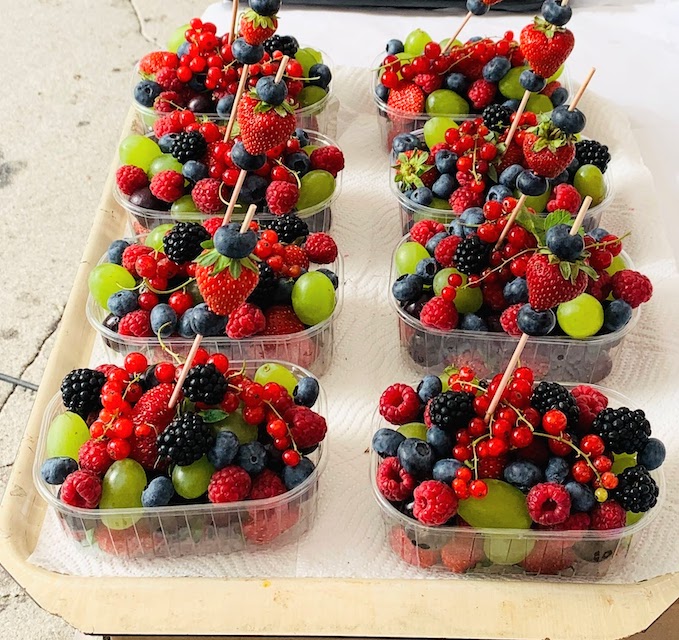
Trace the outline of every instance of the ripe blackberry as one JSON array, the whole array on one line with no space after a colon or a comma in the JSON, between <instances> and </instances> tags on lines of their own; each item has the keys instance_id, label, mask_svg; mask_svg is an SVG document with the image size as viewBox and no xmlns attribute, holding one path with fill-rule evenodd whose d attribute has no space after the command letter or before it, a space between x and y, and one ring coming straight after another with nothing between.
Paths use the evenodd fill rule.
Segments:
<instances>
[{"instance_id":1,"label":"ripe blackberry","mask_svg":"<svg viewBox=\"0 0 679 640\"><path fill-rule=\"evenodd\" d=\"M557 409L563 412L567 417L569 427L577 427L579 418L579 409L576 401L573 395L564 387L558 383L542 381L534 390L531 399L531 403L543 416L548 410Z\"/></svg>"},{"instance_id":2,"label":"ripe blackberry","mask_svg":"<svg viewBox=\"0 0 679 640\"><path fill-rule=\"evenodd\" d=\"M61 390L63 405L69 410L85 417L91 412L101 409L100 396L102 387L106 381L106 376L102 372L86 368L72 370L62 381Z\"/></svg>"},{"instance_id":3,"label":"ripe blackberry","mask_svg":"<svg viewBox=\"0 0 679 640\"><path fill-rule=\"evenodd\" d=\"M428 409L431 424L448 432L451 432L457 429L466 427L467 423L474 415L474 411L472 403L474 398L474 394L458 391L447 391L440 394L431 400Z\"/></svg>"},{"instance_id":4,"label":"ripe blackberry","mask_svg":"<svg viewBox=\"0 0 679 640\"><path fill-rule=\"evenodd\" d=\"M651 509L656 504L659 493L659 489L656 483L645 468L641 466L637 466L625 469L622 473L618 475L618 485L615 489L611 491L611 497L619 503L625 510L637 513L643 513Z\"/></svg>"},{"instance_id":5,"label":"ripe blackberry","mask_svg":"<svg viewBox=\"0 0 679 640\"><path fill-rule=\"evenodd\" d=\"M274 301L274 292L276 288L277 279L275 273L267 263L263 262L259 264L259 280L255 289L248 299L249 302L262 308L266 308L272 305Z\"/></svg>"},{"instance_id":6,"label":"ripe blackberry","mask_svg":"<svg viewBox=\"0 0 679 640\"><path fill-rule=\"evenodd\" d=\"M299 48L299 42L292 36L286 36L274 35L267 39L263 44L265 50L271 55L276 51L280 51L285 55L292 57L294 57Z\"/></svg>"},{"instance_id":7,"label":"ripe blackberry","mask_svg":"<svg viewBox=\"0 0 679 640\"><path fill-rule=\"evenodd\" d=\"M497 104L487 106L483 111L482 116L485 125L494 132L502 133L510 125L511 121L512 109L503 105Z\"/></svg>"},{"instance_id":8,"label":"ripe blackberry","mask_svg":"<svg viewBox=\"0 0 679 640\"><path fill-rule=\"evenodd\" d=\"M456 250L454 258L454 264L458 270L468 275L475 274L479 274L488 266L491 249L491 245L480 240L477 235L470 235L460 242Z\"/></svg>"},{"instance_id":9,"label":"ripe blackberry","mask_svg":"<svg viewBox=\"0 0 679 640\"><path fill-rule=\"evenodd\" d=\"M581 166L585 164L592 164L598 167L604 174L611 159L608 147L594 140L583 140L576 143L576 158Z\"/></svg>"},{"instance_id":10,"label":"ripe blackberry","mask_svg":"<svg viewBox=\"0 0 679 640\"><path fill-rule=\"evenodd\" d=\"M157 438L158 453L161 457L171 459L173 463L182 466L187 466L198 460L210 449L214 442L214 436L211 428L198 414L188 413L175 419Z\"/></svg>"},{"instance_id":11,"label":"ripe blackberry","mask_svg":"<svg viewBox=\"0 0 679 640\"><path fill-rule=\"evenodd\" d=\"M641 451L646 444L651 433L651 427L642 410L633 410L623 407L618 409L607 408L600 412L592 424L592 431L603 439L606 444L606 448L616 453L625 453L632 454Z\"/></svg>"},{"instance_id":12,"label":"ripe blackberry","mask_svg":"<svg viewBox=\"0 0 679 640\"><path fill-rule=\"evenodd\" d=\"M203 250L201 243L209 240L211 236L207 230L200 224L192 222L178 222L163 238L163 242L164 252L170 260L178 264L189 262L193 260L200 255Z\"/></svg>"},{"instance_id":13,"label":"ripe blackberry","mask_svg":"<svg viewBox=\"0 0 679 640\"><path fill-rule=\"evenodd\" d=\"M170 151L171 155L178 161L183 164L190 160L198 160L202 158L207 149L207 143L203 135L197 131L183 132L179 133L173 142Z\"/></svg>"},{"instance_id":14,"label":"ripe blackberry","mask_svg":"<svg viewBox=\"0 0 679 640\"><path fill-rule=\"evenodd\" d=\"M202 365L198 365L191 368L182 386L182 390L185 396L193 402L202 402L209 405L219 404L222 400L227 389L228 385L226 378L217 369L214 364L210 363Z\"/></svg>"},{"instance_id":15,"label":"ripe blackberry","mask_svg":"<svg viewBox=\"0 0 679 640\"><path fill-rule=\"evenodd\" d=\"M279 242L284 243L291 243L300 238L306 238L309 234L309 229L307 223L294 214L287 214L268 221L262 221L262 226L266 228L274 230L278 235Z\"/></svg>"}]
</instances>

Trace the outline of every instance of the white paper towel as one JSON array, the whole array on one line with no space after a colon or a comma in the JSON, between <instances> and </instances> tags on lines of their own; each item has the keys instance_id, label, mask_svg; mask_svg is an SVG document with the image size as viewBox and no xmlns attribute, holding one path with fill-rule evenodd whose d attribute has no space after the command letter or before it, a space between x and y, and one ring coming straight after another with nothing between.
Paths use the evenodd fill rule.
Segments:
<instances>
[{"instance_id":1,"label":"white paper towel","mask_svg":"<svg viewBox=\"0 0 679 640\"><path fill-rule=\"evenodd\" d=\"M345 259L345 302L336 327L335 361L322 379L329 401L329 462L321 482L320 509L314 529L299 543L279 552L191 558L123 561L76 548L63 534L54 514L49 512L31 562L55 572L87 576L121 575L136 576L274 577L283 574L303 577L424 578L433 576L405 565L386 547L381 516L372 497L368 473L372 415L382 389L396 381L415 381L416 375L400 359L396 320L387 300L390 255L401 234L398 210L387 179L388 159L381 146L366 70L338 69L335 87L341 102L337 139L346 156L342 193L333 211L333 233ZM587 92L581 106L588 117L587 134L608 144L613 158L610 168L616 192L612 206L604 213L603 226L615 233L633 232L624 245L638 268L652 278L656 292L652 302L643 307L640 323L624 342L618 366L603 384L625 393L646 411L655 432L668 446L668 459L665 466L668 490L665 506L657 519L639 538L630 555L624 573L606 578L618 582L638 581L679 569L679 499L672 488L679 485L679 433L673 421L679 401L679 334L676 320L679 315L679 279L670 249L667 229L662 228L654 197L652 178L643 164L627 118L612 105Z\"/></svg>"}]
</instances>

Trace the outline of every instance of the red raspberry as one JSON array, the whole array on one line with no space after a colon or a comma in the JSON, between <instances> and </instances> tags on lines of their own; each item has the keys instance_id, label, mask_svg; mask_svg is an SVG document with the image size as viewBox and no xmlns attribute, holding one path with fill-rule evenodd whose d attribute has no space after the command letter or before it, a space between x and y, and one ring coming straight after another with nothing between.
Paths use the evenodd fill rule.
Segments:
<instances>
[{"instance_id":1,"label":"red raspberry","mask_svg":"<svg viewBox=\"0 0 679 640\"><path fill-rule=\"evenodd\" d=\"M100 440L96 440L92 439L87 441L80 447L78 455L78 461L81 469L91 471L102 477L113 463L113 459L108 454L106 441Z\"/></svg>"},{"instance_id":2,"label":"red raspberry","mask_svg":"<svg viewBox=\"0 0 679 640\"><path fill-rule=\"evenodd\" d=\"M450 571L454 573L463 573L483 560L484 556L482 545L475 544L475 537L472 535L467 536L462 533L450 539L441 550L441 560L444 566Z\"/></svg>"},{"instance_id":3,"label":"red raspberry","mask_svg":"<svg viewBox=\"0 0 679 640\"><path fill-rule=\"evenodd\" d=\"M140 520L132 527L121 530L110 529L102 524L95 528L94 537L100 550L107 554L125 558L138 558L154 555L160 547L166 545L162 538L154 540L154 533L149 530L149 526L145 524L146 520Z\"/></svg>"},{"instance_id":4,"label":"red raspberry","mask_svg":"<svg viewBox=\"0 0 679 640\"><path fill-rule=\"evenodd\" d=\"M256 335L264 331L266 324L266 320L264 314L260 308L255 305L249 303L245 303L229 315L226 330L227 336L233 339L241 339Z\"/></svg>"},{"instance_id":5,"label":"red raspberry","mask_svg":"<svg viewBox=\"0 0 679 640\"><path fill-rule=\"evenodd\" d=\"M397 457L387 457L380 464L377 471L377 484L380 491L384 497L393 502L397 502L405 500L411 497L417 484L415 478L405 471L401 466Z\"/></svg>"},{"instance_id":6,"label":"red raspberry","mask_svg":"<svg viewBox=\"0 0 679 640\"><path fill-rule=\"evenodd\" d=\"M266 325L263 335L286 335L299 332L304 330L304 326L290 306L276 305L269 308L265 311Z\"/></svg>"},{"instance_id":7,"label":"red raspberry","mask_svg":"<svg viewBox=\"0 0 679 640\"><path fill-rule=\"evenodd\" d=\"M97 474L88 470L78 470L68 475L61 487L60 493L60 497L63 502L69 505L80 508L89 509L94 509L98 504L101 497L102 488L101 481Z\"/></svg>"},{"instance_id":8,"label":"red raspberry","mask_svg":"<svg viewBox=\"0 0 679 640\"><path fill-rule=\"evenodd\" d=\"M423 307L420 314L420 320L425 327L430 327L445 331L449 331L455 329L458 323L458 314L455 307L452 303L446 302L441 296L435 296L426 303Z\"/></svg>"},{"instance_id":9,"label":"red raspberry","mask_svg":"<svg viewBox=\"0 0 679 640\"><path fill-rule=\"evenodd\" d=\"M310 157L311 165L312 169L317 170L324 170L330 173L335 177L345 168L345 160L342 152L337 146L324 146L313 151Z\"/></svg>"},{"instance_id":10,"label":"red raspberry","mask_svg":"<svg viewBox=\"0 0 679 640\"><path fill-rule=\"evenodd\" d=\"M594 530L604 530L621 528L626 526L626 513L623 507L613 500L609 500L596 506L591 513L591 528Z\"/></svg>"},{"instance_id":11,"label":"red raspberry","mask_svg":"<svg viewBox=\"0 0 679 640\"><path fill-rule=\"evenodd\" d=\"M547 204L547 209L550 213L556 210L566 210L572 214L576 214L580 207L582 201L582 197L575 187L569 184L563 183L556 186L552 193L552 198Z\"/></svg>"},{"instance_id":12,"label":"red raspberry","mask_svg":"<svg viewBox=\"0 0 679 640\"><path fill-rule=\"evenodd\" d=\"M144 469L160 471L164 470L169 464L169 460L161 458L158 452L156 431L153 431L150 435L139 437L133 434L128 440L131 447L129 457L139 463Z\"/></svg>"},{"instance_id":13,"label":"red raspberry","mask_svg":"<svg viewBox=\"0 0 679 640\"><path fill-rule=\"evenodd\" d=\"M529 492L526 498L526 502L529 514L532 520L538 524L547 525L554 525L564 522L570 514L571 504L571 500L570 495L563 485L551 482L536 484Z\"/></svg>"},{"instance_id":14,"label":"red raspberry","mask_svg":"<svg viewBox=\"0 0 679 640\"><path fill-rule=\"evenodd\" d=\"M467 187L460 187L452 193L449 199L449 203L453 212L457 214L462 214L467 208L482 206L484 197L482 193L473 191Z\"/></svg>"},{"instance_id":15,"label":"red raspberry","mask_svg":"<svg viewBox=\"0 0 679 640\"><path fill-rule=\"evenodd\" d=\"M482 285L482 295L484 303L494 312L498 312L503 310L508 306L504 297L502 284L498 283L490 283Z\"/></svg>"},{"instance_id":16,"label":"red raspberry","mask_svg":"<svg viewBox=\"0 0 679 640\"><path fill-rule=\"evenodd\" d=\"M422 568L429 568L436 564L439 558L439 550L428 547L420 547L410 539L404 529L398 527L391 530L389 534L389 543L393 551L407 563L414 566Z\"/></svg>"},{"instance_id":17,"label":"red raspberry","mask_svg":"<svg viewBox=\"0 0 679 640\"><path fill-rule=\"evenodd\" d=\"M413 82L417 85L428 95L441 88L443 81L442 76L431 73L420 73L413 78Z\"/></svg>"},{"instance_id":18,"label":"red raspberry","mask_svg":"<svg viewBox=\"0 0 679 640\"><path fill-rule=\"evenodd\" d=\"M445 226L439 222L432 220L421 220L413 225L410 231L410 239L424 246L432 237L438 233L445 231Z\"/></svg>"},{"instance_id":19,"label":"red raspberry","mask_svg":"<svg viewBox=\"0 0 679 640\"><path fill-rule=\"evenodd\" d=\"M208 498L211 503L227 503L240 501L245 499L250 492L252 484L250 477L246 471L240 467L232 465L215 472L212 476L208 489Z\"/></svg>"},{"instance_id":20,"label":"red raspberry","mask_svg":"<svg viewBox=\"0 0 679 640\"><path fill-rule=\"evenodd\" d=\"M273 181L268 186L266 192L266 199L267 205L271 213L275 215L282 215L291 212L295 206L299 198L299 189L297 184L284 181Z\"/></svg>"},{"instance_id":21,"label":"red raspberry","mask_svg":"<svg viewBox=\"0 0 679 640\"><path fill-rule=\"evenodd\" d=\"M301 247L294 244L285 245L284 261L286 265L290 266L295 265L300 266L303 270L308 270L309 266L309 258L305 250Z\"/></svg>"},{"instance_id":22,"label":"red raspberry","mask_svg":"<svg viewBox=\"0 0 679 640\"><path fill-rule=\"evenodd\" d=\"M172 113L157 119L153 125L154 134L158 139L169 133L178 133L183 130L182 126L178 120L174 116L176 112L172 112Z\"/></svg>"},{"instance_id":23,"label":"red raspberry","mask_svg":"<svg viewBox=\"0 0 679 640\"><path fill-rule=\"evenodd\" d=\"M440 150L445 150L452 151L451 145L446 142L441 142L436 144L431 148L429 153L429 157L426 164L434 164L436 156Z\"/></svg>"},{"instance_id":24,"label":"red raspberry","mask_svg":"<svg viewBox=\"0 0 679 640\"><path fill-rule=\"evenodd\" d=\"M562 86L560 82L556 81L552 81L547 84L541 93L546 96L551 98L554 91Z\"/></svg>"},{"instance_id":25,"label":"red raspberry","mask_svg":"<svg viewBox=\"0 0 679 640\"><path fill-rule=\"evenodd\" d=\"M180 94L175 91L162 91L154 101L154 108L157 112L164 113L168 113L174 111L183 106L181 103L183 102Z\"/></svg>"},{"instance_id":26,"label":"red raspberry","mask_svg":"<svg viewBox=\"0 0 679 640\"><path fill-rule=\"evenodd\" d=\"M457 511L458 501L455 493L451 487L442 482L434 480L425 480L414 491L414 501L413 514L417 520L426 525L441 526L454 516Z\"/></svg>"},{"instance_id":27,"label":"red raspberry","mask_svg":"<svg viewBox=\"0 0 679 640\"><path fill-rule=\"evenodd\" d=\"M587 530L590 528L591 520L590 516L586 513L580 512L571 514L563 523L543 528L547 530L558 531L564 531Z\"/></svg>"},{"instance_id":28,"label":"red raspberry","mask_svg":"<svg viewBox=\"0 0 679 640\"><path fill-rule=\"evenodd\" d=\"M299 520L299 510L291 506L282 506L279 508L275 508L255 511L251 513L251 520L244 523L242 528L244 536L249 542L261 545L270 543L295 525Z\"/></svg>"},{"instance_id":29,"label":"red raspberry","mask_svg":"<svg viewBox=\"0 0 679 640\"><path fill-rule=\"evenodd\" d=\"M597 390L586 385L579 385L572 390L579 410L579 419L578 426L581 433L588 432L598 414L608 406L608 398L603 394Z\"/></svg>"},{"instance_id":30,"label":"red raspberry","mask_svg":"<svg viewBox=\"0 0 679 640\"><path fill-rule=\"evenodd\" d=\"M251 489L248 498L251 500L255 500L271 498L281 495L287 491L286 487L280 477L274 472L269 469L265 469L253 480Z\"/></svg>"},{"instance_id":31,"label":"red raspberry","mask_svg":"<svg viewBox=\"0 0 679 640\"><path fill-rule=\"evenodd\" d=\"M166 91L181 92L184 90L185 86L177 77L175 69L163 68L158 71L154 80Z\"/></svg>"},{"instance_id":32,"label":"red raspberry","mask_svg":"<svg viewBox=\"0 0 679 640\"><path fill-rule=\"evenodd\" d=\"M441 240L436 247L434 254L434 256L437 262L444 267L449 267L453 266L453 260L458 246L462 240L461 236L454 235L450 235Z\"/></svg>"},{"instance_id":33,"label":"red raspberry","mask_svg":"<svg viewBox=\"0 0 679 640\"><path fill-rule=\"evenodd\" d=\"M338 250L336 243L328 234L321 232L309 234L304 244L304 248L310 261L319 264L330 264L337 258Z\"/></svg>"},{"instance_id":34,"label":"red raspberry","mask_svg":"<svg viewBox=\"0 0 679 640\"><path fill-rule=\"evenodd\" d=\"M105 374L106 375L112 371L118 368L116 365L110 364L101 364L96 367L95 370Z\"/></svg>"},{"instance_id":35,"label":"red raspberry","mask_svg":"<svg viewBox=\"0 0 679 640\"><path fill-rule=\"evenodd\" d=\"M131 418L135 427L143 425L147 425L152 428L154 437L163 431L168 426L175 416L175 409L168 406L174 389L174 383L164 382L153 387L144 393L134 406Z\"/></svg>"},{"instance_id":36,"label":"red raspberry","mask_svg":"<svg viewBox=\"0 0 679 640\"><path fill-rule=\"evenodd\" d=\"M597 280L589 279L586 291L588 293L601 302L607 299L611 292L612 288L612 277L605 271L599 271Z\"/></svg>"},{"instance_id":37,"label":"red raspberry","mask_svg":"<svg viewBox=\"0 0 679 640\"><path fill-rule=\"evenodd\" d=\"M208 214L213 214L223 209L224 205L220 197L220 193L221 181L213 178L204 178L196 183L191 193L193 200L200 212Z\"/></svg>"},{"instance_id":38,"label":"red raspberry","mask_svg":"<svg viewBox=\"0 0 679 640\"><path fill-rule=\"evenodd\" d=\"M534 463L539 466L546 466L551 454L545 439L540 437L532 439L534 440L526 447L521 449L521 456L525 459Z\"/></svg>"},{"instance_id":39,"label":"red raspberry","mask_svg":"<svg viewBox=\"0 0 679 640\"><path fill-rule=\"evenodd\" d=\"M138 66L141 73L147 75L152 75L154 74L164 67L165 56L165 52L161 51L154 51L143 56L140 61Z\"/></svg>"},{"instance_id":40,"label":"red raspberry","mask_svg":"<svg viewBox=\"0 0 679 640\"><path fill-rule=\"evenodd\" d=\"M615 273L612 277L612 293L615 298L621 299L629 304L632 308L636 308L642 304L650 300L653 292L653 287L649 278L637 271L626 269Z\"/></svg>"},{"instance_id":41,"label":"red raspberry","mask_svg":"<svg viewBox=\"0 0 679 640\"><path fill-rule=\"evenodd\" d=\"M148 179L146 173L139 167L132 165L123 165L116 170L116 183L120 191L124 194L129 196L136 191L148 185Z\"/></svg>"},{"instance_id":42,"label":"red raspberry","mask_svg":"<svg viewBox=\"0 0 679 640\"><path fill-rule=\"evenodd\" d=\"M503 478L504 468L506 467L508 460L504 455L499 457L493 457L483 458L478 461L478 475L480 479L499 479Z\"/></svg>"},{"instance_id":43,"label":"red raspberry","mask_svg":"<svg viewBox=\"0 0 679 640\"><path fill-rule=\"evenodd\" d=\"M202 224L213 237L216 232L222 225L223 219L219 217L215 217L205 220Z\"/></svg>"},{"instance_id":44,"label":"red raspberry","mask_svg":"<svg viewBox=\"0 0 679 640\"><path fill-rule=\"evenodd\" d=\"M547 575L555 575L571 567L576 562L576 557L570 546L567 542L555 540L538 540L526 558L520 563L526 572L531 573Z\"/></svg>"},{"instance_id":45,"label":"red raspberry","mask_svg":"<svg viewBox=\"0 0 679 640\"><path fill-rule=\"evenodd\" d=\"M118 327L119 334L127 336L144 337L150 337L154 335L150 323L150 312L142 309L138 309L127 314L121 318Z\"/></svg>"},{"instance_id":46,"label":"red raspberry","mask_svg":"<svg viewBox=\"0 0 679 640\"><path fill-rule=\"evenodd\" d=\"M524 303L519 303L509 307L503 311L500 317L500 323L504 331L511 336L518 337L522 335L522 331L518 328L517 319L518 313Z\"/></svg>"},{"instance_id":47,"label":"red raspberry","mask_svg":"<svg viewBox=\"0 0 679 640\"><path fill-rule=\"evenodd\" d=\"M469 99L475 109L480 110L491 104L496 94L497 89L497 85L484 79L477 79L470 87L467 93Z\"/></svg>"},{"instance_id":48,"label":"red raspberry","mask_svg":"<svg viewBox=\"0 0 679 640\"><path fill-rule=\"evenodd\" d=\"M288 423L291 436L298 448L305 449L317 445L324 439L327 432L327 424L325 418L307 407L301 406L293 406L284 413L284 420Z\"/></svg>"},{"instance_id":49,"label":"red raspberry","mask_svg":"<svg viewBox=\"0 0 679 640\"><path fill-rule=\"evenodd\" d=\"M522 146L518 144L513 140L506 151L504 153L497 168L498 175L500 175L505 169L514 164L520 164L525 167L525 161ZM499 140L503 141L502 138Z\"/></svg>"},{"instance_id":50,"label":"red raspberry","mask_svg":"<svg viewBox=\"0 0 679 640\"><path fill-rule=\"evenodd\" d=\"M183 195L184 191L184 178L182 174L176 171L170 170L160 172L153 177L150 183L150 189L153 195L162 201L170 203L175 201Z\"/></svg>"},{"instance_id":51,"label":"red raspberry","mask_svg":"<svg viewBox=\"0 0 679 640\"><path fill-rule=\"evenodd\" d=\"M421 408L421 403L419 397L416 392L411 386L405 384L397 383L388 387L382 394L379 401L379 409L380 415L391 424L400 425L412 422L416 419L420 412Z\"/></svg>"}]
</instances>

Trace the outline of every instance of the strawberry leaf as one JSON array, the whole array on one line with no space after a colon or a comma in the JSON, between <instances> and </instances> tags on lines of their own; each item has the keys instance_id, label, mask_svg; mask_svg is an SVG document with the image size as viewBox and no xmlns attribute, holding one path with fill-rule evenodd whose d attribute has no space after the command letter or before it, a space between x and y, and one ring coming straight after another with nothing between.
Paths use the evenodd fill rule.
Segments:
<instances>
[{"instance_id":1,"label":"strawberry leaf","mask_svg":"<svg viewBox=\"0 0 679 640\"><path fill-rule=\"evenodd\" d=\"M256 273L258 273L259 269L255 262L249 257L246 257L240 261L242 266L243 267Z\"/></svg>"},{"instance_id":2,"label":"strawberry leaf","mask_svg":"<svg viewBox=\"0 0 679 640\"><path fill-rule=\"evenodd\" d=\"M214 243L212 239L210 239L201 243L200 246L204 249L205 249L209 250L214 248Z\"/></svg>"},{"instance_id":3,"label":"strawberry leaf","mask_svg":"<svg viewBox=\"0 0 679 640\"><path fill-rule=\"evenodd\" d=\"M582 264L579 266L579 270L585 273L593 280L597 280L599 277L599 275L595 269L588 265Z\"/></svg>"},{"instance_id":4,"label":"strawberry leaf","mask_svg":"<svg viewBox=\"0 0 679 640\"><path fill-rule=\"evenodd\" d=\"M568 262L559 262L559 270L563 278L567 280L570 280L573 273L573 265Z\"/></svg>"},{"instance_id":5,"label":"strawberry leaf","mask_svg":"<svg viewBox=\"0 0 679 640\"><path fill-rule=\"evenodd\" d=\"M488 169L487 175L488 175L490 179L494 182L498 182L498 176L496 167L494 165L490 165Z\"/></svg>"},{"instance_id":6,"label":"strawberry leaf","mask_svg":"<svg viewBox=\"0 0 679 640\"><path fill-rule=\"evenodd\" d=\"M213 409L203 411L198 414L202 417L203 421L209 424L216 423L226 418L229 414L221 410Z\"/></svg>"},{"instance_id":7,"label":"strawberry leaf","mask_svg":"<svg viewBox=\"0 0 679 640\"><path fill-rule=\"evenodd\" d=\"M233 278L237 280L240 276L242 270L241 261L236 259L226 259L229 261L228 268L230 273Z\"/></svg>"},{"instance_id":8,"label":"strawberry leaf","mask_svg":"<svg viewBox=\"0 0 679 640\"><path fill-rule=\"evenodd\" d=\"M219 258L215 263L211 275L214 276L220 273L230 266L231 259L224 256L220 254Z\"/></svg>"},{"instance_id":9,"label":"strawberry leaf","mask_svg":"<svg viewBox=\"0 0 679 640\"><path fill-rule=\"evenodd\" d=\"M562 210L556 210L550 213L544 220L544 229L545 231L549 229L554 226L561 224L572 224L572 217L569 211Z\"/></svg>"},{"instance_id":10,"label":"strawberry leaf","mask_svg":"<svg viewBox=\"0 0 679 640\"><path fill-rule=\"evenodd\" d=\"M212 250L205 252L198 257L195 261L199 266L208 267L215 264L221 255L216 250L212 249Z\"/></svg>"}]
</instances>

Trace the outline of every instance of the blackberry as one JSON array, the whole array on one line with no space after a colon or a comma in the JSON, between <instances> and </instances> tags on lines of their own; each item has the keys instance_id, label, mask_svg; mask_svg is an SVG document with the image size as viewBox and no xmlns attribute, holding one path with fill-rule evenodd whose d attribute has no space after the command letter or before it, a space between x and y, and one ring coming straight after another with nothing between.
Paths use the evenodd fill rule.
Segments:
<instances>
[{"instance_id":1,"label":"blackberry","mask_svg":"<svg viewBox=\"0 0 679 640\"><path fill-rule=\"evenodd\" d=\"M509 107L498 104L488 106L483 110L482 117L485 125L494 132L502 133L511 124L511 116L513 112Z\"/></svg>"},{"instance_id":2,"label":"blackberry","mask_svg":"<svg viewBox=\"0 0 679 640\"><path fill-rule=\"evenodd\" d=\"M625 453L632 454L641 451L648 441L651 431L651 427L642 410L633 410L624 407L617 409L607 408L600 412L594 421L592 427L592 431L603 439L606 444L606 448L616 453Z\"/></svg>"},{"instance_id":3,"label":"blackberry","mask_svg":"<svg viewBox=\"0 0 679 640\"><path fill-rule=\"evenodd\" d=\"M228 384L226 378L217 369L214 364L210 363L202 365L198 365L191 368L182 386L182 390L185 396L193 402L202 402L208 405L215 405L221 402L227 390Z\"/></svg>"},{"instance_id":4,"label":"blackberry","mask_svg":"<svg viewBox=\"0 0 679 640\"><path fill-rule=\"evenodd\" d=\"M263 45L266 52L273 56L275 51L279 51L293 58L299 49L299 44L296 38L292 36L287 36L273 35L264 42Z\"/></svg>"},{"instance_id":5,"label":"blackberry","mask_svg":"<svg viewBox=\"0 0 679 640\"><path fill-rule=\"evenodd\" d=\"M173 157L179 162L183 164L190 160L198 160L202 158L207 149L207 142L201 133L197 131L183 132L179 133L173 142L170 152Z\"/></svg>"},{"instance_id":6,"label":"blackberry","mask_svg":"<svg viewBox=\"0 0 679 640\"><path fill-rule=\"evenodd\" d=\"M579 408L573 395L564 387L557 383L543 381L534 389L531 400L531 404L543 415L548 411L554 409L562 411L567 417L568 425L572 427L577 427L579 419Z\"/></svg>"},{"instance_id":7,"label":"blackberry","mask_svg":"<svg viewBox=\"0 0 679 640\"><path fill-rule=\"evenodd\" d=\"M187 466L198 460L210 449L214 442L214 437L211 427L198 414L188 413L175 419L157 438L158 455L169 459L174 463L181 466Z\"/></svg>"},{"instance_id":8,"label":"blackberry","mask_svg":"<svg viewBox=\"0 0 679 640\"><path fill-rule=\"evenodd\" d=\"M449 433L457 429L466 427L467 423L474 415L474 411L472 403L474 398L474 394L458 391L446 391L433 398L428 406L429 416L432 426L438 427Z\"/></svg>"},{"instance_id":9,"label":"blackberry","mask_svg":"<svg viewBox=\"0 0 679 640\"><path fill-rule=\"evenodd\" d=\"M65 407L69 410L85 417L91 412L100 410L102 406L100 400L101 389L106 381L106 377L104 373L87 368L74 369L62 379L61 388L62 400Z\"/></svg>"},{"instance_id":10,"label":"blackberry","mask_svg":"<svg viewBox=\"0 0 679 640\"><path fill-rule=\"evenodd\" d=\"M470 235L465 238L459 243L454 256L454 263L458 270L468 275L475 274L479 274L488 266L491 250L491 245L480 240L477 235Z\"/></svg>"},{"instance_id":11,"label":"blackberry","mask_svg":"<svg viewBox=\"0 0 679 640\"><path fill-rule=\"evenodd\" d=\"M622 473L618 475L618 485L615 489L611 491L611 497L619 503L625 510L637 513L643 513L648 511L656 504L659 493L659 488L654 480L643 466L637 466L625 469Z\"/></svg>"},{"instance_id":12,"label":"blackberry","mask_svg":"<svg viewBox=\"0 0 679 640\"><path fill-rule=\"evenodd\" d=\"M608 147L594 140L583 140L576 143L576 158L580 166L587 164L592 164L598 167L604 174L611 159Z\"/></svg>"},{"instance_id":13,"label":"blackberry","mask_svg":"<svg viewBox=\"0 0 679 640\"><path fill-rule=\"evenodd\" d=\"M210 234L202 225L194 222L178 222L174 226L163 238L163 245L166 256L172 261L178 264L182 264L193 260L199 256L203 250L201 243L210 239Z\"/></svg>"},{"instance_id":14,"label":"blackberry","mask_svg":"<svg viewBox=\"0 0 679 640\"><path fill-rule=\"evenodd\" d=\"M261 262L259 266L259 280L255 289L248 299L248 302L255 304L261 308L265 308L273 304L273 298L276 287L277 279L275 273L267 263Z\"/></svg>"},{"instance_id":15,"label":"blackberry","mask_svg":"<svg viewBox=\"0 0 679 640\"><path fill-rule=\"evenodd\" d=\"M309 234L309 229L307 223L294 214L289 214L278 217L276 217L271 220L262 221L262 225L266 228L274 230L278 235L279 242L284 243L291 243L300 238L306 238Z\"/></svg>"}]
</instances>

